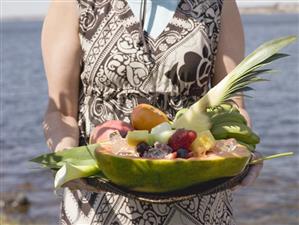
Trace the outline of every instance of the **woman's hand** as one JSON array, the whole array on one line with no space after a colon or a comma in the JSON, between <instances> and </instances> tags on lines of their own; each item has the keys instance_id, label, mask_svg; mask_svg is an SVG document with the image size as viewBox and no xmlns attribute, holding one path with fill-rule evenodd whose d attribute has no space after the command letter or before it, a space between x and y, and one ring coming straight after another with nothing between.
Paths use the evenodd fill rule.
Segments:
<instances>
[{"instance_id":1,"label":"woman's hand","mask_svg":"<svg viewBox=\"0 0 299 225\"><path fill-rule=\"evenodd\" d=\"M259 175L263 167L263 162L260 162L251 166L249 171L245 178L242 181L240 185L243 186L247 186L252 185L255 181L256 179ZM255 151L253 154L253 156L252 160L258 159L262 157L262 154L258 152Z\"/></svg>"},{"instance_id":2,"label":"woman's hand","mask_svg":"<svg viewBox=\"0 0 299 225\"><path fill-rule=\"evenodd\" d=\"M253 184L259 175L263 167L263 162L261 162L251 166L249 171L245 178L241 181L240 186L238 186L232 189L234 190L238 189L241 186L246 187L244 186L249 186ZM234 100L237 104L239 110L246 120L249 127L251 127L251 121L249 115L245 109L243 99L237 98L234 99ZM262 154L256 151L253 153L253 157L252 160L258 159L262 157Z\"/></svg>"},{"instance_id":3,"label":"woman's hand","mask_svg":"<svg viewBox=\"0 0 299 225\"><path fill-rule=\"evenodd\" d=\"M261 162L251 166L249 171L245 178L241 181L240 185L233 188L233 190L237 190L240 186L244 186L243 187L252 185L255 181L259 175L263 167L263 162ZM249 115L245 109L242 107L244 107L244 103L240 98L236 98L234 99L238 106L241 105L243 106L238 108L240 112L244 117L246 120L249 127L251 127L251 121ZM252 160L258 159L262 157L262 154L256 151L253 153L253 157Z\"/></svg>"},{"instance_id":4,"label":"woman's hand","mask_svg":"<svg viewBox=\"0 0 299 225\"><path fill-rule=\"evenodd\" d=\"M245 178L241 181L240 185L236 186L233 188L231 189L234 191L238 190L241 187L246 187L252 185L255 181L259 175L263 167L263 162L260 162L251 166L250 167L249 171ZM252 161L253 160L258 159L262 157L262 154L256 151L255 151L253 155Z\"/></svg>"},{"instance_id":5,"label":"woman's hand","mask_svg":"<svg viewBox=\"0 0 299 225\"><path fill-rule=\"evenodd\" d=\"M67 116L62 115L60 112L53 112L49 113L46 113L45 118L44 116L43 128L46 140L48 146L51 151L60 151L66 149L68 149L73 147L77 147L79 143L79 130L77 122L73 117Z\"/></svg>"}]
</instances>

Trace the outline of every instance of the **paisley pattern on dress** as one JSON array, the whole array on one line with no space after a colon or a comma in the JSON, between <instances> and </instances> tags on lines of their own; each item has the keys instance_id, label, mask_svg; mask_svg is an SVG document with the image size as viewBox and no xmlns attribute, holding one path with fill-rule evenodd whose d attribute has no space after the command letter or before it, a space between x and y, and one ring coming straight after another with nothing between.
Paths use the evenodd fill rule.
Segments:
<instances>
[{"instance_id":1,"label":"paisley pattern on dress","mask_svg":"<svg viewBox=\"0 0 299 225\"><path fill-rule=\"evenodd\" d=\"M80 39L83 52L80 94L79 114L80 144L86 144L91 130L98 124L108 120L116 119L128 122L131 111L138 103L149 103L159 108L168 114L171 119L177 111L192 104L208 91L211 77L214 72L214 63L219 35L222 0L180 0L172 18L165 28L157 38L153 38L145 32L145 38L150 51L149 55L145 51L145 46L140 46L139 27L139 22L125 0L77 0L80 12ZM197 196L192 199L171 204L151 204L110 193L91 193L83 191L71 191L65 187L61 213L61 224L137 225L212 224L234 224L231 206L231 193L227 191L208 196Z\"/></svg>"},{"instance_id":2,"label":"paisley pattern on dress","mask_svg":"<svg viewBox=\"0 0 299 225\"><path fill-rule=\"evenodd\" d=\"M91 225L145 225L149 224L156 225L205 225L209 224L222 225L235 225L232 214L232 209L230 205L231 199L231 195L230 191L221 192L208 196L199 196L193 199L170 204L151 204L110 193L103 193L99 194L93 193L89 193L82 191L71 191L66 188L62 205L62 209L61 224Z\"/></svg>"}]
</instances>

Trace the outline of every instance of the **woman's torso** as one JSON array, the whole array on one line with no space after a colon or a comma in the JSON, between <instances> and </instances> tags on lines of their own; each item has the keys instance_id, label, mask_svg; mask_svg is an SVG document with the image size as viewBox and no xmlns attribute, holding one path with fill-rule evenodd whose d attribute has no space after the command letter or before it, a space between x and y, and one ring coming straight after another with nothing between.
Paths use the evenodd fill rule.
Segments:
<instances>
[{"instance_id":1,"label":"woman's torso","mask_svg":"<svg viewBox=\"0 0 299 225\"><path fill-rule=\"evenodd\" d=\"M185 0L181 0L172 18L165 28L156 39L144 33L151 52L151 59L144 52L145 46L139 46L139 19L135 16L125 0L80 0L80 35L83 54L81 79L82 83L80 100L79 123L82 137L88 137L91 130L94 126L107 120L116 119L128 121L131 110L139 103L147 102L156 106L172 117L180 108L189 106L202 96L208 90L209 80L213 73L213 64L216 52L219 33L221 5L221 0L201 0L189 2Z\"/></svg>"},{"instance_id":2,"label":"woman's torso","mask_svg":"<svg viewBox=\"0 0 299 225\"><path fill-rule=\"evenodd\" d=\"M79 112L79 124L81 135L81 144L85 144L93 127L107 120L116 119L128 122L131 111L138 103L149 103L159 108L173 118L177 110L189 106L207 92L213 69L219 35L222 0L180 0L174 14L160 34L154 38L145 32L146 43L150 51L150 57L145 51L145 46L140 46L139 21L125 0L79 0L80 14L80 38L83 52ZM62 224L158 224L233 224L230 192L224 192L204 197L198 196L193 199L172 204L150 204L108 193L99 194L65 189L62 207Z\"/></svg>"}]
</instances>

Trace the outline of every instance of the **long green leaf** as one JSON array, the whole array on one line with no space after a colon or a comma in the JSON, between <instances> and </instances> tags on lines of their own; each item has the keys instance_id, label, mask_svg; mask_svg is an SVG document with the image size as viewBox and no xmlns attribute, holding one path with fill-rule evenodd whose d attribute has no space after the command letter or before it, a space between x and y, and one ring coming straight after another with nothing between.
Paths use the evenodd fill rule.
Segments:
<instances>
[{"instance_id":1,"label":"long green leaf","mask_svg":"<svg viewBox=\"0 0 299 225\"><path fill-rule=\"evenodd\" d=\"M30 160L32 162L34 162L42 165L51 169L58 169L62 167L66 162L74 164L78 164L83 160L94 160L94 156L91 154L94 154L96 148L100 146L100 144L93 144L86 146L76 147L66 150L53 153L44 154Z\"/></svg>"},{"instance_id":2,"label":"long green leaf","mask_svg":"<svg viewBox=\"0 0 299 225\"><path fill-rule=\"evenodd\" d=\"M64 164L57 172L55 176L54 185L55 189L60 187L67 182L73 180L80 178L88 177L93 175L100 174L101 171L94 160L82 160L79 165L71 164L73 163L65 162Z\"/></svg>"},{"instance_id":3,"label":"long green leaf","mask_svg":"<svg viewBox=\"0 0 299 225\"><path fill-rule=\"evenodd\" d=\"M252 71L241 76L237 79L232 82L232 85L237 85L237 84L242 82L243 81L254 79L254 78L258 76L257 75L265 73L271 73L274 71L270 69L265 69L261 70L258 70Z\"/></svg>"},{"instance_id":4,"label":"long green leaf","mask_svg":"<svg viewBox=\"0 0 299 225\"><path fill-rule=\"evenodd\" d=\"M251 161L249 164L251 164L251 165L259 163L266 160L270 160L272 159L284 157L288 156L292 156L295 154L292 152L288 152L284 153L281 153L273 155L262 157L262 158Z\"/></svg>"},{"instance_id":5,"label":"long green leaf","mask_svg":"<svg viewBox=\"0 0 299 225\"><path fill-rule=\"evenodd\" d=\"M280 38L267 42L259 47L252 53L248 56L231 72L232 76L237 76L240 74L242 74L247 71L254 66L260 63L267 61L272 62L275 58L276 60L277 54L273 59L269 57L271 57L277 53L280 50L286 46L294 42L297 38L296 36L286 36L288 37L284 37ZM279 54L279 56L284 56L283 54Z\"/></svg>"},{"instance_id":6,"label":"long green leaf","mask_svg":"<svg viewBox=\"0 0 299 225\"><path fill-rule=\"evenodd\" d=\"M265 60L259 64L257 65L262 66L264 66L275 61L276 60L284 58L289 56L289 54L279 53L277 53L273 55Z\"/></svg>"}]
</instances>

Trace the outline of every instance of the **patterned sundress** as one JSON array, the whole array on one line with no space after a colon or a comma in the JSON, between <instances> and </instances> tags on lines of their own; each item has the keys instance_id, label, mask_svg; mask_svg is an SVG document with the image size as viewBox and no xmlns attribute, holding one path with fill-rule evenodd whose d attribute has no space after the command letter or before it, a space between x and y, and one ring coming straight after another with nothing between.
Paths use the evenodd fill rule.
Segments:
<instances>
[{"instance_id":1,"label":"patterned sundress","mask_svg":"<svg viewBox=\"0 0 299 225\"><path fill-rule=\"evenodd\" d=\"M81 135L80 142L83 146L87 142L90 132L96 125L105 121L115 119L129 122L129 116L134 106L140 103L149 103L167 113L169 117L173 118L176 112L183 107L188 107L207 92L214 69L214 63L219 35L222 0L180 0L172 18L158 37L154 38L144 31L144 35L147 46L140 44L139 19L135 17L126 0L79 0L80 20L80 28L79 32L83 54L81 65L81 79L79 113L79 124ZM231 205L231 191L226 191L207 196L197 196L192 199L170 204L151 204L107 192L93 193L82 190L74 191L65 188L61 210L61 224L98 225L227 225L234 224Z\"/></svg>"}]
</instances>

